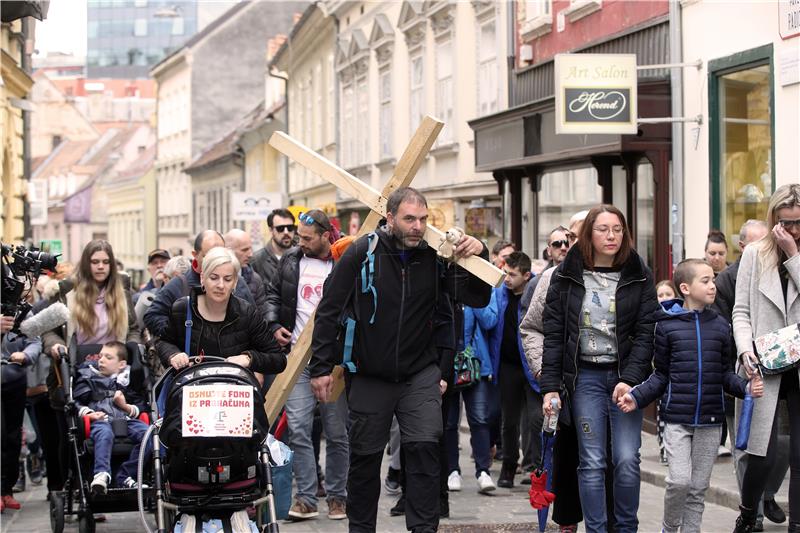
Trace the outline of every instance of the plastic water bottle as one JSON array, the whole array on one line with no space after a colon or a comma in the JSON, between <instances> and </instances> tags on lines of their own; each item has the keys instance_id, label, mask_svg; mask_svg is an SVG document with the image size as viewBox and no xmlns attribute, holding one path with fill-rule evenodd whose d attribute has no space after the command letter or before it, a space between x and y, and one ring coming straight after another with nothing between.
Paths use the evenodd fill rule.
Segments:
<instances>
[{"instance_id":1,"label":"plastic water bottle","mask_svg":"<svg viewBox=\"0 0 800 533\"><path fill-rule=\"evenodd\" d=\"M748 393L744 397L739 423L737 429L735 447L739 450L746 450L748 445L752 417L753 413L754 401L752 395Z\"/></svg>"},{"instance_id":2,"label":"plastic water bottle","mask_svg":"<svg viewBox=\"0 0 800 533\"><path fill-rule=\"evenodd\" d=\"M559 402L556 398L551 398L551 414L548 416L546 416L543 422L543 431L548 434L554 434L557 428L560 411Z\"/></svg>"}]
</instances>

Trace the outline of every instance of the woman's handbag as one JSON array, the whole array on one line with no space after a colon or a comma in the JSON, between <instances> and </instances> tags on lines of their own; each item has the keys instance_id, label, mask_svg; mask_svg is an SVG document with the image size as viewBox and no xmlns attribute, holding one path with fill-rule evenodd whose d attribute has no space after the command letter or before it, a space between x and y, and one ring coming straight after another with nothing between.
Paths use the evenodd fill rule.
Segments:
<instances>
[{"instance_id":1,"label":"woman's handbag","mask_svg":"<svg viewBox=\"0 0 800 533\"><path fill-rule=\"evenodd\" d=\"M454 389L465 389L477 383L481 379L480 371L481 365L480 361L474 354L472 346L468 344L463 351L456 354L454 368L455 366Z\"/></svg>"},{"instance_id":2,"label":"woman's handbag","mask_svg":"<svg viewBox=\"0 0 800 533\"><path fill-rule=\"evenodd\" d=\"M797 323L771 332L756 338L754 342L754 348L759 360L759 364L764 374L779 374L800 366L800 328Z\"/></svg>"}]
</instances>

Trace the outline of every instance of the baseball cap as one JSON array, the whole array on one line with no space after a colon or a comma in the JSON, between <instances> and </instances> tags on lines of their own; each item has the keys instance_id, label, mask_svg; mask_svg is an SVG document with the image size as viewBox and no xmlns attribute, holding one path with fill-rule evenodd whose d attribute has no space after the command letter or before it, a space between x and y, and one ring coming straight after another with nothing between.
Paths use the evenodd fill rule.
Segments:
<instances>
[{"instance_id":1,"label":"baseball cap","mask_svg":"<svg viewBox=\"0 0 800 533\"><path fill-rule=\"evenodd\" d=\"M148 261L147 259L148 264L154 260L155 258L160 257L164 258L168 260L171 258L169 252L163 249L155 249L148 254Z\"/></svg>"}]
</instances>

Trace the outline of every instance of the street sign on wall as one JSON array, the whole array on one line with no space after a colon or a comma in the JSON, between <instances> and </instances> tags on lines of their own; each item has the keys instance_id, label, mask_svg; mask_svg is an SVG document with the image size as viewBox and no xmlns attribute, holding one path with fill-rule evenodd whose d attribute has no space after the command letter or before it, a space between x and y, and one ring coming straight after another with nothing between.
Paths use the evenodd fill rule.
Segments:
<instances>
[{"instance_id":1,"label":"street sign on wall","mask_svg":"<svg viewBox=\"0 0 800 533\"><path fill-rule=\"evenodd\" d=\"M800 36L800 0L779 0L779 34L784 39Z\"/></svg>"},{"instance_id":2,"label":"street sign on wall","mask_svg":"<svg viewBox=\"0 0 800 533\"><path fill-rule=\"evenodd\" d=\"M637 75L635 54L557 54L555 58L555 90L556 134L635 134L637 130Z\"/></svg>"},{"instance_id":3,"label":"street sign on wall","mask_svg":"<svg viewBox=\"0 0 800 533\"><path fill-rule=\"evenodd\" d=\"M282 195L279 193L263 193L259 194L246 192L231 192L231 219L237 221L266 220L267 216L274 210L282 207Z\"/></svg>"}]
</instances>

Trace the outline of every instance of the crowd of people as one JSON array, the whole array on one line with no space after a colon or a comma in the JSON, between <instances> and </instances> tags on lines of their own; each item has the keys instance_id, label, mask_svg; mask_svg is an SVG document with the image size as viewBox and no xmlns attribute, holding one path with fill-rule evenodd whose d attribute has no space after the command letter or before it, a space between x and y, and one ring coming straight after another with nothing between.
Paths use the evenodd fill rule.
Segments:
<instances>
[{"instance_id":1,"label":"crowd of people","mask_svg":"<svg viewBox=\"0 0 800 533\"><path fill-rule=\"evenodd\" d=\"M462 267L441 258L423 238L428 220L427 200L413 188L401 188L388 197L386 218L378 229L360 238L344 237L324 212L313 208L296 218L288 209L276 209L269 216L267 244L254 252L250 233L237 228L201 230L185 258L157 248L147 255L148 282L134 289L106 240L90 241L75 266L63 261L30 291L33 315L60 301L71 311L68 323L32 339L13 331L14 317L2 317L2 510L21 508L13 493L46 480L48 492L63 490L68 462L62 378L57 363L71 343L102 345L98 355L79 367L73 393L79 413L90 420L95 453L91 491L104 494L110 486L136 487L137 448L115 473L109 464L113 420L126 420L129 438L140 444L147 426L137 418L148 404L129 389L129 342L146 345L147 365L154 376L192 364L196 356L213 355L252 370L267 391L306 327L313 325L310 362L300 373L284 407L295 485L289 520L318 518L320 500L325 498L328 520L348 519L350 532L375 532L380 491L399 496L391 514L404 514L409 531L432 533L449 513L449 494L469 489L460 462L459 431L463 409L468 423L476 489L481 495L528 483L541 458L544 417L559 416L552 454L553 519L563 532L575 531L582 521L587 532L629 532L638 530L643 409L656 403L662 459L668 468L662 528L667 532L701 531L705 495L718 454L730 447L742 501L733 532L762 531L764 517L800 533L800 369L789 365L781 372L766 372L753 340L800 322L800 185L785 185L772 194L766 220L748 220L741 228L738 260L728 265L728 241L721 232L711 231L702 257L682 260L669 280L656 280L636 250L623 212L608 204L580 212L549 233L543 259L532 257L507 240L491 247L467 234L455 244L455 256L488 259L505 273L504 285L494 289ZM738 434L744 397L754 402L748 440ZM789 510L780 509L774 498L790 469ZM335 396L338 365L346 367L346 393ZM391 456L387 478L380 477L386 451Z\"/></svg>"}]
</instances>

